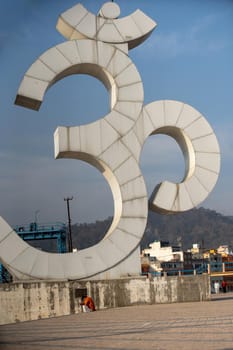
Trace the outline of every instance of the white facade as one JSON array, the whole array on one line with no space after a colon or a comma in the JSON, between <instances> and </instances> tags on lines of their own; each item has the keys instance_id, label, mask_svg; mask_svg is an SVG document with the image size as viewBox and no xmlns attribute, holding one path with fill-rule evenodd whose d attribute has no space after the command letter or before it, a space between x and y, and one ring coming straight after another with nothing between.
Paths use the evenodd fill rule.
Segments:
<instances>
[{"instance_id":1,"label":"white facade","mask_svg":"<svg viewBox=\"0 0 233 350\"><path fill-rule=\"evenodd\" d=\"M217 253L222 255L223 256L225 255L226 256L230 254L230 251L228 245L222 245L217 248Z\"/></svg>"},{"instance_id":2,"label":"white facade","mask_svg":"<svg viewBox=\"0 0 233 350\"><path fill-rule=\"evenodd\" d=\"M193 245L190 251L191 251L192 254L199 254L200 252L200 244L197 243L193 244Z\"/></svg>"},{"instance_id":3,"label":"white facade","mask_svg":"<svg viewBox=\"0 0 233 350\"><path fill-rule=\"evenodd\" d=\"M180 251L174 250L172 246L161 246L161 241L156 241L150 244L148 249L144 249L143 252L144 255L148 255L152 258L156 258L159 262L167 261L165 262L173 260L183 261L184 259L183 255L183 251Z\"/></svg>"}]
</instances>

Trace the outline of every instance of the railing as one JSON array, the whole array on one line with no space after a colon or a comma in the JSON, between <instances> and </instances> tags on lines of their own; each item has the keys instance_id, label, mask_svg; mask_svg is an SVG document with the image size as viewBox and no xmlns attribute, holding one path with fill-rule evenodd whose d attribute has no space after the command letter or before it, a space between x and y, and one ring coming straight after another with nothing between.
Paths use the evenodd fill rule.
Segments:
<instances>
[{"instance_id":1,"label":"railing","mask_svg":"<svg viewBox=\"0 0 233 350\"><path fill-rule=\"evenodd\" d=\"M18 233L22 232L43 232L48 231L46 232L61 231L66 231L66 226L64 223L58 222L54 223L38 224L35 222L33 222L27 225L19 225L15 226L14 230Z\"/></svg>"},{"instance_id":2,"label":"railing","mask_svg":"<svg viewBox=\"0 0 233 350\"><path fill-rule=\"evenodd\" d=\"M207 273L211 276L233 276L233 262L212 262L211 264L209 263L205 263L197 268L191 269L167 269L165 272L164 270L160 271L155 271L143 272L142 275L148 275L148 274L153 277L168 276L175 276L194 275L206 273Z\"/></svg>"},{"instance_id":3,"label":"railing","mask_svg":"<svg viewBox=\"0 0 233 350\"><path fill-rule=\"evenodd\" d=\"M200 269L187 269L179 270L175 269L177 270L173 270L161 271L162 272L156 271L142 272L142 275L147 276L155 277L170 276L187 276L201 274L206 272L200 271Z\"/></svg>"},{"instance_id":4,"label":"railing","mask_svg":"<svg viewBox=\"0 0 233 350\"><path fill-rule=\"evenodd\" d=\"M208 264L208 274L213 275L232 275L233 277L233 262L214 262L210 264Z\"/></svg>"}]
</instances>

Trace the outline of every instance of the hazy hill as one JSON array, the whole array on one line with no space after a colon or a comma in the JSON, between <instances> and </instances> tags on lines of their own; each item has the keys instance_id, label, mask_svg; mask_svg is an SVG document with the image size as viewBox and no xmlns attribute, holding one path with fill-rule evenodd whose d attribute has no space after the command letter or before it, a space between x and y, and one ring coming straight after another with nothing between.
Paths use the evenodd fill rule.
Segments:
<instances>
[{"instance_id":1,"label":"hazy hill","mask_svg":"<svg viewBox=\"0 0 233 350\"><path fill-rule=\"evenodd\" d=\"M201 208L197 209L194 209L184 213L173 215L162 215L150 212L147 225L141 244L142 248L146 247L151 242L155 240L167 240L172 244L181 244L184 249L191 248L193 243L198 243L207 248L216 248L220 245L227 244L233 248L233 217L224 216L212 210ZM79 250L95 244L100 241L107 231L113 218L108 218L108 219L89 224L88 223L72 225L72 229L73 247L77 247Z\"/></svg>"}]
</instances>

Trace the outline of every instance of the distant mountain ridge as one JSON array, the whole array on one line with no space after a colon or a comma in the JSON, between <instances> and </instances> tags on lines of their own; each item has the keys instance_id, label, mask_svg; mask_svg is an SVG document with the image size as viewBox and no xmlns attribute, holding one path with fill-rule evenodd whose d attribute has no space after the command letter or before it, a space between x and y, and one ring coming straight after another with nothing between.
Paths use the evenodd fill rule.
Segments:
<instances>
[{"instance_id":1,"label":"distant mountain ridge","mask_svg":"<svg viewBox=\"0 0 233 350\"><path fill-rule=\"evenodd\" d=\"M225 216L213 210L202 208L198 208L183 213L172 215L162 215L151 212L149 212L148 220L145 232L141 244L141 248L147 247L149 243L153 242L155 240L166 240L175 245L181 245L184 250L191 248L193 243L198 243L205 249L216 248L221 245L228 244L232 249L233 245L233 216ZM106 233L112 222L112 218L101 221L97 221L94 223L85 223L72 225L72 231L73 247L79 249L83 249L98 243Z\"/></svg>"}]
</instances>

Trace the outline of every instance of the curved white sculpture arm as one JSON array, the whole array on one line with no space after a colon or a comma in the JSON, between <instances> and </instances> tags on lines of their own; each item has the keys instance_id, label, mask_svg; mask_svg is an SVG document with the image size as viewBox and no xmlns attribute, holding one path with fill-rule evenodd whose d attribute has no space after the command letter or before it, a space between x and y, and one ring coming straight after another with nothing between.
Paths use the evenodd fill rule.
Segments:
<instances>
[{"instance_id":1,"label":"curved white sculpture arm","mask_svg":"<svg viewBox=\"0 0 233 350\"><path fill-rule=\"evenodd\" d=\"M204 117L195 109L189 105L176 101L165 100L153 102L145 106L141 115L134 128L134 132L139 138L142 145L148 136L154 134L165 134L174 138L180 146L183 153L186 167L184 178L180 183L175 183L164 181L156 186L150 198L150 209L162 213L176 213L188 210L194 208L207 198L214 187L218 178L220 170L220 151L217 139L211 127ZM140 154L139 152L136 159L139 159Z\"/></svg>"},{"instance_id":2,"label":"curved white sculpture arm","mask_svg":"<svg viewBox=\"0 0 233 350\"><path fill-rule=\"evenodd\" d=\"M43 53L31 66L26 73L19 87L15 103L30 109L39 110L41 104L48 88L61 79L72 74L88 74L100 80L111 94L111 107L125 115L124 119L124 123L121 123L122 127L132 127L135 119L137 118L141 110L144 98L142 82L137 69L128 55L123 52L116 47L98 41L88 40L73 40L55 46Z\"/></svg>"}]
</instances>

